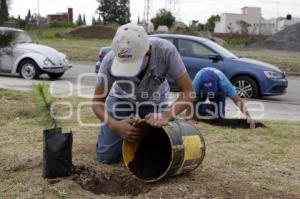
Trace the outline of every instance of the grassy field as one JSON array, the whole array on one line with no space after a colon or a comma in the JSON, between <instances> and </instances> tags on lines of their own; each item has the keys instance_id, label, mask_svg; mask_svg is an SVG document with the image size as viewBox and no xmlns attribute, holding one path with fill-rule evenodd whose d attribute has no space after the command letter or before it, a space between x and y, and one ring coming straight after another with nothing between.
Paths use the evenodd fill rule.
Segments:
<instances>
[{"instance_id":1,"label":"grassy field","mask_svg":"<svg viewBox=\"0 0 300 199\"><path fill-rule=\"evenodd\" d=\"M48 28L46 29L41 29L29 31L30 34L35 42L46 45L50 46L66 54L71 61L87 61L92 62L96 61L98 56L99 50L102 47L111 45L111 40L107 39L88 39L76 38L68 36L67 33L75 29L73 28L64 28L66 29L58 28Z\"/></svg>"},{"instance_id":2,"label":"grassy field","mask_svg":"<svg viewBox=\"0 0 300 199\"><path fill-rule=\"evenodd\" d=\"M161 182L152 185L132 184L135 189L142 190L136 198L259 198L296 198L300 196L300 143L299 122L281 122L261 121L268 127L252 130L223 128L201 123L197 123L197 128L205 135L207 152L202 167L187 175L167 179ZM95 195L80 184L72 177L59 179L52 181L47 181L42 178L42 133L43 127L39 124L30 93L0 90L0 126L0 198L107 198L119 190L112 190L109 195L104 194ZM78 125L77 116L77 105L84 100L77 98L68 99L72 103L75 113L70 120L64 122L66 131L71 128L74 133L73 163L93 170L95 176L105 173L106 183L116 180L116 171L127 172L123 166L119 165L109 166L98 164L95 159L95 145L99 127L86 127ZM83 114L82 119L86 122L98 122L88 105L80 110ZM95 182L85 178L87 184ZM118 174L121 181L125 174ZM123 184L119 185L120 189L126 189ZM133 177L125 178L130 181ZM111 173L112 178L106 176Z\"/></svg>"},{"instance_id":3,"label":"grassy field","mask_svg":"<svg viewBox=\"0 0 300 199\"><path fill-rule=\"evenodd\" d=\"M109 39L100 40L96 39L89 39L75 38L65 35L75 28L49 28L47 29L42 29L29 31L34 40L35 41L55 48L62 52L66 53L71 61L85 61L94 62L97 58L98 53L100 48L104 46L111 46L111 40ZM280 51L259 49L241 48L226 46L238 56L256 59L267 62L273 64L277 66L286 72L293 73L300 73L300 59L299 52L294 52Z\"/></svg>"},{"instance_id":4,"label":"grassy field","mask_svg":"<svg viewBox=\"0 0 300 199\"><path fill-rule=\"evenodd\" d=\"M300 73L300 59L299 52L278 51L265 49L261 49L241 48L233 48L233 46L230 50L240 57L244 57L256 59L262 61L273 64L277 66L287 73Z\"/></svg>"}]
</instances>

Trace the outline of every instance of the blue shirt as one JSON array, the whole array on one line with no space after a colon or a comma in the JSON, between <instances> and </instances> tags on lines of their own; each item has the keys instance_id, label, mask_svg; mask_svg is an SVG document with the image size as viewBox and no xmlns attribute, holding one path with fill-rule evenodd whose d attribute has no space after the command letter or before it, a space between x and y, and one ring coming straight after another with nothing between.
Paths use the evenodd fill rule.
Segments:
<instances>
[{"instance_id":1,"label":"blue shirt","mask_svg":"<svg viewBox=\"0 0 300 199\"><path fill-rule=\"evenodd\" d=\"M193 86L196 92L197 96L199 96L201 95L202 87L202 75L204 71L209 70L210 70L216 73L218 77L218 92L215 94L224 94L229 97L232 98L236 96L237 96L236 90L235 88L229 80L224 74L224 73L219 70L215 68L208 67L200 70L196 75L193 81Z\"/></svg>"}]
</instances>

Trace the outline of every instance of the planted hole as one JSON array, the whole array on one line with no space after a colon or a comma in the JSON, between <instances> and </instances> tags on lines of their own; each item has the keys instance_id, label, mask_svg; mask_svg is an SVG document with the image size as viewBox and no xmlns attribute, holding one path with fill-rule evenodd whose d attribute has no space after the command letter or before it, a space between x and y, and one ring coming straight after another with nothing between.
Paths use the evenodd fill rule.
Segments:
<instances>
[{"instance_id":1,"label":"planted hole","mask_svg":"<svg viewBox=\"0 0 300 199\"><path fill-rule=\"evenodd\" d=\"M99 172L95 171L94 169L81 166L82 167L76 167L72 178L75 182L79 184L82 188L91 192L98 195L103 194L114 196L137 196L140 194L144 194L150 192L150 185L144 183L139 181L132 176L128 171L124 170L116 170L109 173Z\"/></svg>"}]
</instances>

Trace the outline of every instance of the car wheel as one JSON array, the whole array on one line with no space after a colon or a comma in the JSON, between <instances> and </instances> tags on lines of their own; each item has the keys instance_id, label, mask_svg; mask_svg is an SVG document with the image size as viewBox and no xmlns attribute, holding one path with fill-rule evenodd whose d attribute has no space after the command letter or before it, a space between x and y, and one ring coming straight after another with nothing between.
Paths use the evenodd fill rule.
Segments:
<instances>
[{"instance_id":1,"label":"car wheel","mask_svg":"<svg viewBox=\"0 0 300 199\"><path fill-rule=\"evenodd\" d=\"M257 83L251 78L247 76L241 76L234 78L232 82L233 84L236 88L238 95L242 98L259 98L259 88Z\"/></svg>"},{"instance_id":2,"label":"car wheel","mask_svg":"<svg viewBox=\"0 0 300 199\"><path fill-rule=\"evenodd\" d=\"M20 63L19 68L20 76L24 78L25 79L38 79L40 76L42 72L36 63L32 60L28 60L30 59L26 60L25 60Z\"/></svg>"},{"instance_id":3,"label":"car wheel","mask_svg":"<svg viewBox=\"0 0 300 199\"><path fill-rule=\"evenodd\" d=\"M62 73L48 73L48 76L53 80L54 80L58 79L64 75L64 72L60 72Z\"/></svg>"}]
</instances>

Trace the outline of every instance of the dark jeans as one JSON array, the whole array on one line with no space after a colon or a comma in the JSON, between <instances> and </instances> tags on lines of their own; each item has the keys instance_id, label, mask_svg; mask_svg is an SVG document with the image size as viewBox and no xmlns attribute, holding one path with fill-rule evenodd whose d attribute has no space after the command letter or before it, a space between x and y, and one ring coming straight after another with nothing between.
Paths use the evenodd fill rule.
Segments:
<instances>
[{"instance_id":1,"label":"dark jeans","mask_svg":"<svg viewBox=\"0 0 300 199\"><path fill-rule=\"evenodd\" d=\"M105 125L101 125L96 147L96 152L98 161L104 163L114 163L119 162L122 158L122 145L123 139L115 132L106 125L108 124L103 124ZM133 104L121 99L115 97L109 96L106 102L106 106L107 110L112 117L117 120L122 120L131 118L133 116L137 109L136 105ZM148 113L159 112L154 109L159 109L158 105L151 105L143 105L139 107L138 113L139 117L144 118ZM128 109L132 109L131 111Z\"/></svg>"},{"instance_id":2,"label":"dark jeans","mask_svg":"<svg viewBox=\"0 0 300 199\"><path fill-rule=\"evenodd\" d=\"M226 98L225 94L221 94L223 95L216 95L212 98L209 98L210 102L209 104L204 103L206 99L206 97L204 97L198 98L196 105L196 114L195 114L197 119L209 119L224 118L225 116L225 108Z\"/></svg>"}]
</instances>

